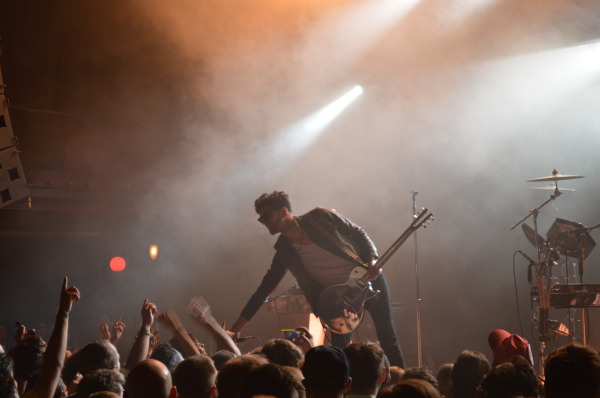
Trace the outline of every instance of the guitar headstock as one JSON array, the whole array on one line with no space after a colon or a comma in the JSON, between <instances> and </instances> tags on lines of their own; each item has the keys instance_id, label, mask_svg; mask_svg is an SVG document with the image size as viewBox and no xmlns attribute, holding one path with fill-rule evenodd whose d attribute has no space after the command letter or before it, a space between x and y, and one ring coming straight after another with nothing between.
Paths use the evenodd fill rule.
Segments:
<instances>
[{"instance_id":1,"label":"guitar headstock","mask_svg":"<svg viewBox=\"0 0 600 398\"><path fill-rule=\"evenodd\" d=\"M411 227L414 231L415 230L421 227L425 228L432 223L435 219L433 216L433 213L429 212L427 208L421 208L421 209L414 217L413 224L412 222Z\"/></svg>"}]
</instances>

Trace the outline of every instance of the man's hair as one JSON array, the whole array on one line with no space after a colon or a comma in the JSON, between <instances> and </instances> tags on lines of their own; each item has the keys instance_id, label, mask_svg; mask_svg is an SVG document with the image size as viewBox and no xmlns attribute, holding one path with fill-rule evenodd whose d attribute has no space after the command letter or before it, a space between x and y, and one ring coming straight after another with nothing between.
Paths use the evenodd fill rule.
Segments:
<instances>
[{"instance_id":1,"label":"man's hair","mask_svg":"<svg viewBox=\"0 0 600 398\"><path fill-rule=\"evenodd\" d=\"M303 386L294 378L290 372L280 365L272 363L269 363L253 369L247 373L241 388L240 398L252 398L253 396L260 395L274 396L278 398L293 398L298 392L298 396L302 396Z\"/></svg>"},{"instance_id":2,"label":"man's hair","mask_svg":"<svg viewBox=\"0 0 600 398\"><path fill-rule=\"evenodd\" d=\"M29 380L36 372L41 370L42 362L42 358L47 345L41 337L36 335L32 335L27 337L18 343L9 353L13 359L14 365L13 370L15 379L22 380Z\"/></svg>"},{"instance_id":3,"label":"man's hair","mask_svg":"<svg viewBox=\"0 0 600 398\"><path fill-rule=\"evenodd\" d=\"M125 378L120 372L107 369L98 369L87 374L83 377L78 386L75 398L87 398L92 394L97 392L106 391L114 392L120 394L122 393L125 382Z\"/></svg>"},{"instance_id":4,"label":"man's hair","mask_svg":"<svg viewBox=\"0 0 600 398\"><path fill-rule=\"evenodd\" d=\"M121 394L118 394L113 392L107 391L103 391L92 394L87 398L121 398Z\"/></svg>"},{"instance_id":5,"label":"man's hair","mask_svg":"<svg viewBox=\"0 0 600 398\"><path fill-rule=\"evenodd\" d=\"M248 372L260 366L268 363L268 360L258 355L249 354L245 354L227 362L217 376L217 389L219 398L235 398L239 397L242 383Z\"/></svg>"},{"instance_id":6,"label":"man's hair","mask_svg":"<svg viewBox=\"0 0 600 398\"><path fill-rule=\"evenodd\" d=\"M487 374L481 383L481 388L485 398L510 398L514 396L538 396L538 384L536 375L528 360L521 356L513 356L511 360L495 367Z\"/></svg>"},{"instance_id":7,"label":"man's hair","mask_svg":"<svg viewBox=\"0 0 600 398\"><path fill-rule=\"evenodd\" d=\"M547 398L557 398L570 397L587 398L598 397L600 393L600 357L597 351L590 347L586 347L579 344L570 344L552 351L545 361L545 390Z\"/></svg>"},{"instance_id":8,"label":"man's hair","mask_svg":"<svg viewBox=\"0 0 600 398\"><path fill-rule=\"evenodd\" d=\"M290 341L285 339L271 339L261 347L260 353L266 357L270 362L284 366L299 367L299 363L305 357L300 349L300 348Z\"/></svg>"},{"instance_id":9,"label":"man's hair","mask_svg":"<svg viewBox=\"0 0 600 398\"><path fill-rule=\"evenodd\" d=\"M179 363L183 361L183 357L181 353L174 348L168 343L162 343L157 346L153 351L150 357L151 359L155 359L163 363L169 370L172 374Z\"/></svg>"},{"instance_id":10,"label":"man's hair","mask_svg":"<svg viewBox=\"0 0 600 398\"><path fill-rule=\"evenodd\" d=\"M426 367L413 367L405 370L405 372L403 376L403 380L414 379L418 379L426 381L436 388L439 392L439 387L438 382L434 374Z\"/></svg>"},{"instance_id":11,"label":"man's hair","mask_svg":"<svg viewBox=\"0 0 600 398\"><path fill-rule=\"evenodd\" d=\"M78 356L80 372L84 375L95 370L102 369L119 369L119 355L114 345L104 338L87 344L80 352Z\"/></svg>"},{"instance_id":12,"label":"man's hair","mask_svg":"<svg viewBox=\"0 0 600 398\"><path fill-rule=\"evenodd\" d=\"M215 387L217 372L212 359L206 356L197 355L192 357L187 358L178 364L173 374L173 384L176 386L179 396L183 398L193 397L197 398L202 397L210 397L213 387Z\"/></svg>"},{"instance_id":13,"label":"man's hair","mask_svg":"<svg viewBox=\"0 0 600 398\"><path fill-rule=\"evenodd\" d=\"M73 353L69 358L67 358L64 366L62 370L61 376L66 385L70 385L75 378L78 372L80 374L80 365L81 349Z\"/></svg>"},{"instance_id":14,"label":"man's hair","mask_svg":"<svg viewBox=\"0 0 600 398\"><path fill-rule=\"evenodd\" d=\"M467 350L463 350L459 355L453 367L452 377L454 396L468 398L476 396L478 387L482 379L490 371L490 365L488 360L482 353Z\"/></svg>"},{"instance_id":15,"label":"man's hair","mask_svg":"<svg viewBox=\"0 0 600 398\"><path fill-rule=\"evenodd\" d=\"M377 344L361 342L363 343L354 343L347 346L343 350L348 359L350 367L350 376L352 379L351 392L355 391L360 392L364 390L371 390L379 387L381 376L385 368L385 355L383 349Z\"/></svg>"},{"instance_id":16,"label":"man's hair","mask_svg":"<svg viewBox=\"0 0 600 398\"><path fill-rule=\"evenodd\" d=\"M453 363L447 363L440 366L436 374L436 378L440 392L443 396L447 396L452 393L452 377Z\"/></svg>"},{"instance_id":17,"label":"man's hair","mask_svg":"<svg viewBox=\"0 0 600 398\"><path fill-rule=\"evenodd\" d=\"M5 353L0 353L0 374L5 375L11 377L13 376L13 362L11 358Z\"/></svg>"},{"instance_id":18,"label":"man's hair","mask_svg":"<svg viewBox=\"0 0 600 398\"><path fill-rule=\"evenodd\" d=\"M238 356L234 353L228 350L223 349L218 351L211 356L211 358L214 362L214 365L219 372L228 361L237 357Z\"/></svg>"},{"instance_id":19,"label":"man's hair","mask_svg":"<svg viewBox=\"0 0 600 398\"><path fill-rule=\"evenodd\" d=\"M275 191L269 194L265 193L255 200L255 211L258 213L263 209L268 207L273 210L278 210L284 207L288 209L291 213L292 210L288 195L282 191Z\"/></svg>"},{"instance_id":20,"label":"man's hair","mask_svg":"<svg viewBox=\"0 0 600 398\"><path fill-rule=\"evenodd\" d=\"M380 396L387 398L394 398L398 397L407 398L441 398L441 395L437 389L425 380L419 379L409 379L407 380L403 380L391 389L385 392Z\"/></svg>"},{"instance_id":21,"label":"man's hair","mask_svg":"<svg viewBox=\"0 0 600 398\"><path fill-rule=\"evenodd\" d=\"M19 398L16 381L11 377L4 374L0 374L0 397L7 398Z\"/></svg>"}]
</instances>

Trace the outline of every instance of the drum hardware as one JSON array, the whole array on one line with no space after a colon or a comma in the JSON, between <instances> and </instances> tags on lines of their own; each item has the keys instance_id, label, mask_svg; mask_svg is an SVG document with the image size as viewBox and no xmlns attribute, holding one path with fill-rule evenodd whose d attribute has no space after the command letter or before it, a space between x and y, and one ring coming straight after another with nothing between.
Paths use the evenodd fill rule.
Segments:
<instances>
[{"instance_id":1,"label":"drum hardware","mask_svg":"<svg viewBox=\"0 0 600 398\"><path fill-rule=\"evenodd\" d=\"M539 206L530 210L529 213L509 229L513 230L523 223L522 228L528 240L536 247L537 259L534 265L535 269L535 282L537 294L537 301L539 308L539 320L538 324L539 340L540 368L539 373L543 378L544 372L544 362L546 343L549 338L549 329L548 320L550 301L550 293L552 284L551 267L557 259L557 255L550 250L550 247L556 251L551 242L547 242L542 238L538 232L538 227L537 218L541 209L545 206L559 197L562 194L558 187L558 181L583 178L583 176L577 175L560 175L555 168L551 175L527 180L527 182L543 182L554 181L554 188L553 192L548 199ZM533 220L533 229L523 224L530 216ZM534 301L532 293L532 303Z\"/></svg>"}]
</instances>

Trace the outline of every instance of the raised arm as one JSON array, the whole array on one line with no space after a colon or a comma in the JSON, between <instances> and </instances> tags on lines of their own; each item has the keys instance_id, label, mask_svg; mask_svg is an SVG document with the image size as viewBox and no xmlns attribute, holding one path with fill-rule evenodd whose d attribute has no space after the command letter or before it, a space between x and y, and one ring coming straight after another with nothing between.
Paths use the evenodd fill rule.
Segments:
<instances>
[{"instance_id":1,"label":"raised arm","mask_svg":"<svg viewBox=\"0 0 600 398\"><path fill-rule=\"evenodd\" d=\"M127 358L126 365L127 370L131 370L137 363L147 358L149 350L151 332L150 328L154 322L154 317L157 312L157 307L146 298L144 301L141 312L142 324L135 341Z\"/></svg>"},{"instance_id":2,"label":"raised arm","mask_svg":"<svg viewBox=\"0 0 600 398\"><path fill-rule=\"evenodd\" d=\"M159 315L158 320L161 325L168 329L173 333L176 340L182 348L184 357L189 357L201 354L196 344L186 330L178 316L173 311L167 311Z\"/></svg>"},{"instance_id":3,"label":"raised arm","mask_svg":"<svg viewBox=\"0 0 600 398\"><path fill-rule=\"evenodd\" d=\"M217 350L227 350L239 356L241 353L231 336L221 326L212 315L208 303L202 298L194 297L191 301L188 307L188 314L212 335L216 342Z\"/></svg>"},{"instance_id":4,"label":"raised arm","mask_svg":"<svg viewBox=\"0 0 600 398\"><path fill-rule=\"evenodd\" d=\"M81 295L76 287L68 287L68 279L65 275L63 282L60 295L59 309L56 318L56 322L43 357L41 374L33 390L34 394L39 398L53 398L62 369L64 365L68 333L68 321L73 302L79 301Z\"/></svg>"}]
</instances>

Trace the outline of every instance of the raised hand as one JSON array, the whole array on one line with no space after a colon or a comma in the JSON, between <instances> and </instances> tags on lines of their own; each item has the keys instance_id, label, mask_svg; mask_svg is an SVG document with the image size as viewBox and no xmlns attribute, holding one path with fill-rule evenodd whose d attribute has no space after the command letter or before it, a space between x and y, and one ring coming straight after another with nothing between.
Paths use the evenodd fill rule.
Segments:
<instances>
[{"instance_id":1,"label":"raised hand","mask_svg":"<svg viewBox=\"0 0 600 398\"><path fill-rule=\"evenodd\" d=\"M113 327L113 334L111 339L110 340L113 345L117 343L120 339L121 338L125 328L125 323L120 319L122 318L119 318L114 322Z\"/></svg>"},{"instance_id":2,"label":"raised hand","mask_svg":"<svg viewBox=\"0 0 600 398\"><path fill-rule=\"evenodd\" d=\"M63 282L60 297L59 311L66 315L68 315L71 311L73 302L78 302L80 298L80 293L78 289L74 286L68 287L68 278L69 277L65 276Z\"/></svg>"},{"instance_id":3,"label":"raised hand","mask_svg":"<svg viewBox=\"0 0 600 398\"><path fill-rule=\"evenodd\" d=\"M301 332L300 337L295 340L294 339L294 343L301 349L304 354L314 347L314 340L312 335L309 330L305 327L299 327L294 330Z\"/></svg>"},{"instance_id":4,"label":"raised hand","mask_svg":"<svg viewBox=\"0 0 600 398\"><path fill-rule=\"evenodd\" d=\"M167 311L160 314L157 319L159 323L163 326L167 328L172 332L176 332L184 328L183 327L182 323L178 316L172 311Z\"/></svg>"},{"instance_id":5,"label":"raised hand","mask_svg":"<svg viewBox=\"0 0 600 398\"><path fill-rule=\"evenodd\" d=\"M141 313L142 319L142 326L148 329L151 327L154 322L154 318L157 313L157 307L155 304L148 302L150 301L146 298L142 307Z\"/></svg>"},{"instance_id":6,"label":"raised hand","mask_svg":"<svg viewBox=\"0 0 600 398\"><path fill-rule=\"evenodd\" d=\"M108 323L102 323L99 330L101 338L103 339L110 340L111 336L111 334L109 328Z\"/></svg>"},{"instance_id":7,"label":"raised hand","mask_svg":"<svg viewBox=\"0 0 600 398\"><path fill-rule=\"evenodd\" d=\"M121 317L114 322L113 327L113 333L111 334L108 323L104 323L100 325L100 334L103 339L109 340L114 346L121 337L125 328L125 324L121 321Z\"/></svg>"},{"instance_id":8,"label":"raised hand","mask_svg":"<svg viewBox=\"0 0 600 398\"><path fill-rule=\"evenodd\" d=\"M208 304L203 298L199 297L193 297L188 306L188 314L194 318L198 321L204 323L208 323L212 319L212 315Z\"/></svg>"}]
</instances>

